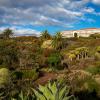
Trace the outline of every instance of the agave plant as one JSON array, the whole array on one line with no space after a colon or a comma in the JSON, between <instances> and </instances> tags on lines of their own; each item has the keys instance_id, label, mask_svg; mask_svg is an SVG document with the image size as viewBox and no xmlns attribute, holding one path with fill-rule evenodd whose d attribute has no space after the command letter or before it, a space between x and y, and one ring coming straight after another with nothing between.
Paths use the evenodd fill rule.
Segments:
<instances>
[{"instance_id":1,"label":"agave plant","mask_svg":"<svg viewBox=\"0 0 100 100\"><path fill-rule=\"evenodd\" d=\"M38 90L33 89L35 95L37 99L38 100L75 100L74 96L73 95L69 96L68 93L69 95L69 89L70 91L69 87L65 86L61 87L61 85L60 85L55 82L52 84L50 81L46 86L42 86L40 85L38 89Z\"/></svg>"},{"instance_id":2,"label":"agave plant","mask_svg":"<svg viewBox=\"0 0 100 100\"><path fill-rule=\"evenodd\" d=\"M30 98L29 94L26 94L26 95L22 92L24 91L21 91L17 98L11 98L11 100L30 100L34 100L34 95L35 94L31 95L31 99Z\"/></svg>"}]
</instances>

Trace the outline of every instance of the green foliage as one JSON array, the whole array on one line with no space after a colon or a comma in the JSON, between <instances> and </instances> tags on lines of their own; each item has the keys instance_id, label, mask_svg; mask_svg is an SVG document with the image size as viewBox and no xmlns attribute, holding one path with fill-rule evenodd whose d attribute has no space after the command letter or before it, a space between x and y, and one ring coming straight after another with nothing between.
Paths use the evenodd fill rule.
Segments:
<instances>
[{"instance_id":1,"label":"green foliage","mask_svg":"<svg viewBox=\"0 0 100 100\"><path fill-rule=\"evenodd\" d=\"M10 74L9 70L5 68L1 68L0 71L0 100L7 100L5 98L9 95L9 91L11 87L11 81Z\"/></svg>"},{"instance_id":2,"label":"green foliage","mask_svg":"<svg viewBox=\"0 0 100 100\"><path fill-rule=\"evenodd\" d=\"M77 38L78 36L78 34L76 33L74 33L74 37Z\"/></svg>"},{"instance_id":3,"label":"green foliage","mask_svg":"<svg viewBox=\"0 0 100 100\"><path fill-rule=\"evenodd\" d=\"M9 70L5 68L1 68L0 71L0 88L10 83L10 75Z\"/></svg>"},{"instance_id":4,"label":"green foliage","mask_svg":"<svg viewBox=\"0 0 100 100\"><path fill-rule=\"evenodd\" d=\"M61 86L60 84L53 82L55 83L51 83L49 82L46 86L42 86L40 85L38 89L38 90L33 89L34 92L37 99L38 100L74 100L74 96L73 95L69 96L69 87L65 86Z\"/></svg>"},{"instance_id":5,"label":"green foliage","mask_svg":"<svg viewBox=\"0 0 100 100\"><path fill-rule=\"evenodd\" d=\"M55 50L61 50L63 48L64 44L62 36L60 32L57 32L55 36L54 36L51 44L53 45L51 46L55 48Z\"/></svg>"},{"instance_id":6,"label":"green foliage","mask_svg":"<svg viewBox=\"0 0 100 100\"><path fill-rule=\"evenodd\" d=\"M25 95L23 91L21 91L16 98L11 97L11 99L9 100L35 100L34 94L32 95L26 94Z\"/></svg>"},{"instance_id":7,"label":"green foliage","mask_svg":"<svg viewBox=\"0 0 100 100\"><path fill-rule=\"evenodd\" d=\"M88 72L86 76L86 73L82 74L83 75L77 74L79 75L75 74L74 76L70 76L71 78L69 79L72 79L67 81L71 83L70 84L69 86L73 89L72 90L73 93L77 93L78 91L78 93L88 91L88 93L92 93L92 92L96 91L96 93L99 93L100 89L99 86L100 88L100 84L98 84L94 78L93 78ZM89 74L89 75L88 76L88 74Z\"/></svg>"},{"instance_id":8,"label":"green foliage","mask_svg":"<svg viewBox=\"0 0 100 100\"><path fill-rule=\"evenodd\" d=\"M81 48L77 48L74 50L70 51L67 55L70 60L71 58L71 62L73 59L80 59L87 58L89 55L89 49L86 47L79 47Z\"/></svg>"},{"instance_id":9,"label":"green foliage","mask_svg":"<svg viewBox=\"0 0 100 100\"><path fill-rule=\"evenodd\" d=\"M48 64L52 67L50 68L59 69L59 65L61 61L61 55L57 53L55 53L51 54L48 58L48 62L47 60Z\"/></svg>"},{"instance_id":10,"label":"green foliage","mask_svg":"<svg viewBox=\"0 0 100 100\"><path fill-rule=\"evenodd\" d=\"M12 73L11 77L12 75L12 79L17 80L22 79L23 73L19 71L16 71L12 72Z\"/></svg>"},{"instance_id":11,"label":"green foliage","mask_svg":"<svg viewBox=\"0 0 100 100\"><path fill-rule=\"evenodd\" d=\"M93 92L94 90L98 93L100 91L100 87L99 89L100 85L94 80L96 79L94 79L90 78L92 79L87 79L85 83L84 84L85 88L90 92Z\"/></svg>"},{"instance_id":12,"label":"green foliage","mask_svg":"<svg viewBox=\"0 0 100 100\"><path fill-rule=\"evenodd\" d=\"M20 79L30 79L34 80L38 78L39 72L36 72L36 69L31 69L33 70L28 70L16 71L12 73L12 78L17 80Z\"/></svg>"},{"instance_id":13,"label":"green foliage","mask_svg":"<svg viewBox=\"0 0 100 100\"><path fill-rule=\"evenodd\" d=\"M94 56L95 60L100 60L100 53L96 52Z\"/></svg>"},{"instance_id":14,"label":"green foliage","mask_svg":"<svg viewBox=\"0 0 100 100\"><path fill-rule=\"evenodd\" d=\"M23 70L22 73L23 73L22 78L25 79L30 79L34 80L38 78L39 73L35 71L37 70L33 69L31 70Z\"/></svg>"},{"instance_id":15,"label":"green foliage","mask_svg":"<svg viewBox=\"0 0 100 100\"><path fill-rule=\"evenodd\" d=\"M100 66L89 66L91 67L87 67L85 70L89 72L94 75L99 74L100 74Z\"/></svg>"},{"instance_id":16,"label":"green foliage","mask_svg":"<svg viewBox=\"0 0 100 100\"><path fill-rule=\"evenodd\" d=\"M43 41L46 40L50 39L51 37L48 31L49 30L46 30L42 32L41 37L41 38Z\"/></svg>"},{"instance_id":17,"label":"green foliage","mask_svg":"<svg viewBox=\"0 0 100 100\"><path fill-rule=\"evenodd\" d=\"M15 63L18 63L18 55L17 57L18 51L16 47L16 42L12 40L0 40L0 65L3 65L9 68L10 69L12 67L16 67L17 64Z\"/></svg>"},{"instance_id":18,"label":"green foliage","mask_svg":"<svg viewBox=\"0 0 100 100\"><path fill-rule=\"evenodd\" d=\"M96 49L97 52L100 53L100 47L99 45Z\"/></svg>"},{"instance_id":19,"label":"green foliage","mask_svg":"<svg viewBox=\"0 0 100 100\"><path fill-rule=\"evenodd\" d=\"M3 38L7 39L11 37L9 36L12 36L14 34L12 30L8 28L7 29L6 28L2 34Z\"/></svg>"}]
</instances>

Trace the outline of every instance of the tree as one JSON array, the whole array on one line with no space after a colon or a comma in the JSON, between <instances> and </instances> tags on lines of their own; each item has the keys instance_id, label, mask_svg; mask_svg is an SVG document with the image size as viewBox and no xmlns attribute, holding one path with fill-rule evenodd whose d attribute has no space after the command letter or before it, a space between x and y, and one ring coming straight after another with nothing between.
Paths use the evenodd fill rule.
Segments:
<instances>
[{"instance_id":1,"label":"tree","mask_svg":"<svg viewBox=\"0 0 100 100\"><path fill-rule=\"evenodd\" d=\"M51 38L50 34L49 34L48 30L46 30L42 32L41 37L42 40L47 40Z\"/></svg>"},{"instance_id":2,"label":"tree","mask_svg":"<svg viewBox=\"0 0 100 100\"><path fill-rule=\"evenodd\" d=\"M9 39L11 35L12 36L14 34L12 30L8 28L6 29L5 29L3 33L2 33L5 39Z\"/></svg>"},{"instance_id":3,"label":"tree","mask_svg":"<svg viewBox=\"0 0 100 100\"><path fill-rule=\"evenodd\" d=\"M62 36L60 32L57 32L55 36L54 36L52 41L52 45L55 49L56 50L62 49L63 45L63 41Z\"/></svg>"},{"instance_id":4,"label":"tree","mask_svg":"<svg viewBox=\"0 0 100 100\"><path fill-rule=\"evenodd\" d=\"M76 33L74 33L74 37L77 38L78 36L78 34Z\"/></svg>"}]
</instances>

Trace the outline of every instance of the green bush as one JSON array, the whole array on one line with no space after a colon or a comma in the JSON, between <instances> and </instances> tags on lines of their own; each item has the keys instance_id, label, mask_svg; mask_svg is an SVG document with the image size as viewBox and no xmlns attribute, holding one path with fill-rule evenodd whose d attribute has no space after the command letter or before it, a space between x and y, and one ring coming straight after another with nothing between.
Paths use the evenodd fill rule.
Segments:
<instances>
[{"instance_id":1,"label":"green bush","mask_svg":"<svg viewBox=\"0 0 100 100\"><path fill-rule=\"evenodd\" d=\"M23 70L22 73L23 73L22 78L25 79L30 79L34 80L38 78L39 73L35 71L37 70L35 69L31 69L33 70Z\"/></svg>"},{"instance_id":2,"label":"green bush","mask_svg":"<svg viewBox=\"0 0 100 100\"><path fill-rule=\"evenodd\" d=\"M48 58L47 61L50 67L54 69L61 69L60 62L61 64L61 55L57 53L53 53L55 54L51 54Z\"/></svg>"},{"instance_id":3,"label":"green bush","mask_svg":"<svg viewBox=\"0 0 100 100\"><path fill-rule=\"evenodd\" d=\"M12 78L17 80L22 79L23 73L19 71L14 71L12 74Z\"/></svg>"},{"instance_id":4,"label":"green bush","mask_svg":"<svg viewBox=\"0 0 100 100\"><path fill-rule=\"evenodd\" d=\"M72 87L74 86L73 90L71 91L77 92L81 92L88 91L88 93L91 93L95 91L98 95L99 94L100 88L99 89L100 86L96 81L94 78L90 77L87 77L83 79L76 79L76 83L75 81Z\"/></svg>"},{"instance_id":5,"label":"green bush","mask_svg":"<svg viewBox=\"0 0 100 100\"><path fill-rule=\"evenodd\" d=\"M34 80L38 78L39 72L35 72L37 71L34 69L30 70L28 70L16 71L12 73L12 78L17 80L20 79L30 79Z\"/></svg>"},{"instance_id":6,"label":"green bush","mask_svg":"<svg viewBox=\"0 0 100 100\"><path fill-rule=\"evenodd\" d=\"M96 52L94 56L95 60L100 60L100 53Z\"/></svg>"},{"instance_id":7,"label":"green bush","mask_svg":"<svg viewBox=\"0 0 100 100\"><path fill-rule=\"evenodd\" d=\"M89 72L94 75L96 74L100 74L100 67L98 66L91 66L85 69L85 70Z\"/></svg>"},{"instance_id":8,"label":"green bush","mask_svg":"<svg viewBox=\"0 0 100 100\"><path fill-rule=\"evenodd\" d=\"M0 71L0 89L3 85L4 86L10 83L10 75L9 70L5 68L1 68Z\"/></svg>"}]
</instances>

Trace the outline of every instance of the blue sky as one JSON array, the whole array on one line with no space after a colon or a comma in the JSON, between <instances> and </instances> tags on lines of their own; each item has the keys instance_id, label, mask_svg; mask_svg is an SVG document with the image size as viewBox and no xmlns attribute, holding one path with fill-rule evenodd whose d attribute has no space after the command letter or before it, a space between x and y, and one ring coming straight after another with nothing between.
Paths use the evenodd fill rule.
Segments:
<instances>
[{"instance_id":1,"label":"blue sky","mask_svg":"<svg viewBox=\"0 0 100 100\"><path fill-rule=\"evenodd\" d=\"M94 27L96 28L100 28L100 0L0 0L0 31L2 31L6 28L11 28L17 36L18 35L30 35L34 34L36 35L40 35L40 32L46 29L52 34L56 34L54 33L58 31L69 30L75 30L85 28L90 28Z\"/></svg>"}]
</instances>

